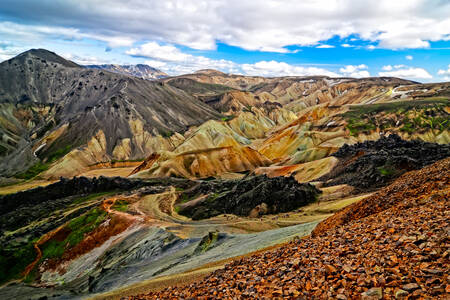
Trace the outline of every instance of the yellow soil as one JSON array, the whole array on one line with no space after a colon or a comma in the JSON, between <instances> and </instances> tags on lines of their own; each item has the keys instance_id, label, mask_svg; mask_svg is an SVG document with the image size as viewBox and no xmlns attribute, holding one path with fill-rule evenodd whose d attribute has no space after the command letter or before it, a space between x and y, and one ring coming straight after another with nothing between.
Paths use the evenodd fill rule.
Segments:
<instances>
[{"instance_id":1,"label":"yellow soil","mask_svg":"<svg viewBox=\"0 0 450 300\"><path fill-rule=\"evenodd\" d=\"M16 184L0 187L0 195L15 193L17 192L26 190L41 186L45 186L50 184L56 182L55 180L51 181L45 180L33 180L31 181L27 181Z\"/></svg>"},{"instance_id":2,"label":"yellow soil","mask_svg":"<svg viewBox=\"0 0 450 300\"><path fill-rule=\"evenodd\" d=\"M96 169L90 170L82 173L77 176L93 177L97 177L101 176L112 177L117 176L126 177L136 168L134 167L126 167L122 168L114 168Z\"/></svg>"}]
</instances>

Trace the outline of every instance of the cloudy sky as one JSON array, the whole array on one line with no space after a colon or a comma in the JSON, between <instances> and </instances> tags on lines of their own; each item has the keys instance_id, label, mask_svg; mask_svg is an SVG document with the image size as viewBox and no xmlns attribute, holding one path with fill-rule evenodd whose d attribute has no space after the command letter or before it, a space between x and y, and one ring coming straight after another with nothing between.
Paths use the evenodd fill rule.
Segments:
<instances>
[{"instance_id":1,"label":"cloudy sky","mask_svg":"<svg viewBox=\"0 0 450 300\"><path fill-rule=\"evenodd\" d=\"M81 64L117 63L122 64L146 63L170 74L187 73L206 68L212 68L231 73L268 76L293 75L318 75L364 77L371 76L395 76L425 82L450 81L450 0L263 0L87 0L2 0L0 10L0 62L31 48L46 48Z\"/></svg>"}]
</instances>

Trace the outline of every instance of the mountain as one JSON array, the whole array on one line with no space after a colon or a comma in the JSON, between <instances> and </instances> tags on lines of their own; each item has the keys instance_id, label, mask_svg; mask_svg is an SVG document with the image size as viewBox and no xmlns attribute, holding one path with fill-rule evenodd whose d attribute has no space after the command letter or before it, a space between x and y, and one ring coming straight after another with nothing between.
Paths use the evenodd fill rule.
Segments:
<instances>
[{"instance_id":1,"label":"mountain","mask_svg":"<svg viewBox=\"0 0 450 300\"><path fill-rule=\"evenodd\" d=\"M228 74L209 69L190 74L151 80L80 66L45 50L28 51L0 65L0 175L0 241L0 298L26 299L103 297L140 299L151 298L339 298L441 298L447 291L448 253L445 249L449 183L448 173L450 150L450 83L421 83L389 77L355 79L320 76L271 78Z\"/></svg>"},{"instance_id":2,"label":"mountain","mask_svg":"<svg viewBox=\"0 0 450 300\"><path fill-rule=\"evenodd\" d=\"M109 161L113 159L132 159L141 158L158 149L172 149L175 136L169 139L174 132L182 132L194 125L199 125L209 119L220 118L218 113L184 91L160 82L156 82L95 69L83 68L48 51L39 49L28 51L0 64L0 98L1 114L0 133L4 136L0 142L0 154L5 158L0 165L0 173L13 174L22 171L37 161L43 163L52 163L73 150L70 161L65 161L72 168L78 168L101 161Z\"/></svg>"},{"instance_id":3,"label":"mountain","mask_svg":"<svg viewBox=\"0 0 450 300\"><path fill-rule=\"evenodd\" d=\"M153 80L168 77L168 75L160 70L144 64L128 65L106 64L100 65L87 65L86 68L96 69L100 69L119 74L133 76L144 79L149 80Z\"/></svg>"}]
</instances>

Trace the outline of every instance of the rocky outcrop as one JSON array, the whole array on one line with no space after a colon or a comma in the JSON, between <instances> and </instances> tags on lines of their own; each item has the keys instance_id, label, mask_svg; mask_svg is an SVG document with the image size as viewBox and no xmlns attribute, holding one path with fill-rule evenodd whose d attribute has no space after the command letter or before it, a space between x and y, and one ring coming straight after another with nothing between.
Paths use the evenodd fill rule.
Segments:
<instances>
[{"instance_id":1,"label":"rocky outcrop","mask_svg":"<svg viewBox=\"0 0 450 300\"><path fill-rule=\"evenodd\" d=\"M429 143L417 140L408 141L402 139L396 135L390 135L374 141L367 141L351 145L345 145L332 155L339 159L339 163L335 166L331 172L320 178L328 186L332 185L347 184L351 185L360 190L372 190L386 185L399 176L408 171L419 169L436 161L450 156L450 145L442 145L434 143Z\"/></svg>"},{"instance_id":2,"label":"rocky outcrop","mask_svg":"<svg viewBox=\"0 0 450 300\"><path fill-rule=\"evenodd\" d=\"M291 211L315 201L320 193L315 187L309 184L300 184L292 177L283 177L269 178L263 175L261 176L248 177L241 180L237 180L225 182L218 181L214 182L203 182L197 187L189 191L189 194L209 194L209 196L200 201L194 201L180 206L179 213L183 215L188 216L195 220L207 218L222 214L233 214L243 216L257 216L265 214L273 214Z\"/></svg>"},{"instance_id":3,"label":"rocky outcrop","mask_svg":"<svg viewBox=\"0 0 450 300\"><path fill-rule=\"evenodd\" d=\"M450 158L448 158L437 162L432 165L417 171L408 172L396 180L392 184L359 202L353 204L345 208L318 224L313 233L314 237L320 235L328 231L351 222L392 208L397 206L402 202L414 201L423 202L429 201L423 196L442 190L450 185L450 174L448 171L450 168ZM444 193L448 196L449 192L448 190ZM442 194L436 197L442 197Z\"/></svg>"}]
</instances>

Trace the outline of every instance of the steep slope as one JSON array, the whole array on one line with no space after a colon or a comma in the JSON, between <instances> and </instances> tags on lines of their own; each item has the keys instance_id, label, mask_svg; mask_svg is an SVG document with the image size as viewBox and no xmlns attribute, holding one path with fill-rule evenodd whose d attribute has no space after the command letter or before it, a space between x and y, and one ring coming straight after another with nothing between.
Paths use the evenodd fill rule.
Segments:
<instances>
[{"instance_id":1,"label":"steep slope","mask_svg":"<svg viewBox=\"0 0 450 300\"><path fill-rule=\"evenodd\" d=\"M130 65L105 64L101 65L87 65L86 68L96 69L100 69L119 74L137 77L142 79L151 80L159 79L164 78L169 76L160 70L144 64Z\"/></svg>"},{"instance_id":2,"label":"steep slope","mask_svg":"<svg viewBox=\"0 0 450 300\"><path fill-rule=\"evenodd\" d=\"M38 161L33 154L43 163L55 161L72 150L82 151L92 165L100 160L142 158L153 151L161 149L169 150L174 147L171 141L160 143L160 137L168 138L175 132L181 132L193 125L198 125L209 119L221 117L215 111L185 92L170 86L133 77L98 70L82 68L71 62L65 60L53 53L39 49L26 52L0 65L0 100L2 107L1 130L4 136L1 146L2 154L10 154L0 165L1 173L11 175Z\"/></svg>"},{"instance_id":3,"label":"steep slope","mask_svg":"<svg viewBox=\"0 0 450 300\"><path fill-rule=\"evenodd\" d=\"M210 297L219 298L309 298L364 299L421 298L448 299L449 288L446 275L450 272L450 263L448 255L448 234L450 178L448 172L450 162L448 158L422 170L405 174L389 187L345 211L344 215L349 216L348 223L338 223L319 236L294 241L277 248L237 260L216 271L202 279L185 286L181 285L167 288L163 290L135 296L127 299L204 298ZM360 213L352 217L356 207L360 208Z\"/></svg>"}]
</instances>

